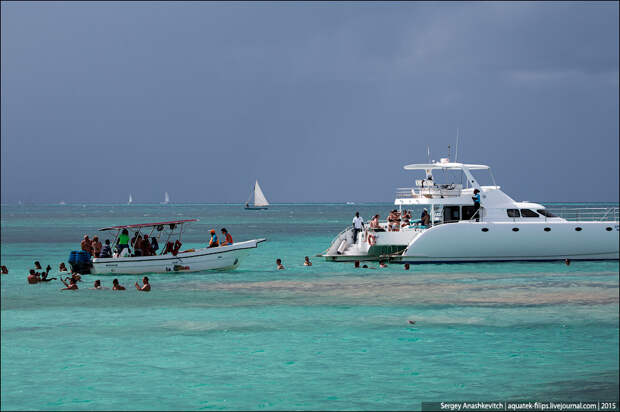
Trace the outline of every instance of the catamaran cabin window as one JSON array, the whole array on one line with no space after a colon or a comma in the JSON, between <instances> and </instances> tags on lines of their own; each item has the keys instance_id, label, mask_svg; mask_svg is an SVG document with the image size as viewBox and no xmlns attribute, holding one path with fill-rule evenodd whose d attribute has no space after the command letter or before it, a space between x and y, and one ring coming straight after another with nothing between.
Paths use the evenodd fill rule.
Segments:
<instances>
[{"instance_id":1,"label":"catamaran cabin window","mask_svg":"<svg viewBox=\"0 0 620 412\"><path fill-rule=\"evenodd\" d=\"M556 215L550 212L545 209L538 209L537 212L542 215L546 217L557 217Z\"/></svg>"},{"instance_id":2,"label":"catamaran cabin window","mask_svg":"<svg viewBox=\"0 0 620 412\"><path fill-rule=\"evenodd\" d=\"M535 212L529 209L521 209L521 215L524 217L539 217L538 213Z\"/></svg>"},{"instance_id":3,"label":"catamaran cabin window","mask_svg":"<svg viewBox=\"0 0 620 412\"><path fill-rule=\"evenodd\" d=\"M519 210L517 209L507 209L507 213L508 217L515 218L519 218L520 216Z\"/></svg>"}]
</instances>

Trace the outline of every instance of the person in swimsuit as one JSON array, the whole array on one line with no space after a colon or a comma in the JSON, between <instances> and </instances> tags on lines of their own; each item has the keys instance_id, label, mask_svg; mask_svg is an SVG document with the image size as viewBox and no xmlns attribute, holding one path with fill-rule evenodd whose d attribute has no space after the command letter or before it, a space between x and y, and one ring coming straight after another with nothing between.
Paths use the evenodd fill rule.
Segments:
<instances>
[{"instance_id":1,"label":"person in swimsuit","mask_svg":"<svg viewBox=\"0 0 620 412\"><path fill-rule=\"evenodd\" d=\"M35 271L34 269L30 269L29 274L27 278L27 282L30 284L34 284L39 283L40 279L39 275Z\"/></svg>"},{"instance_id":2,"label":"person in swimsuit","mask_svg":"<svg viewBox=\"0 0 620 412\"><path fill-rule=\"evenodd\" d=\"M277 258L279 259L276 259L276 263L278 271L279 270L284 270L285 268L282 264L282 263L281 259Z\"/></svg>"},{"instance_id":3,"label":"person in swimsuit","mask_svg":"<svg viewBox=\"0 0 620 412\"><path fill-rule=\"evenodd\" d=\"M100 257L102 246L101 242L99 240L98 236L93 236L92 241L91 243L94 255L94 257Z\"/></svg>"},{"instance_id":4,"label":"person in swimsuit","mask_svg":"<svg viewBox=\"0 0 620 412\"><path fill-rule=\"evenodd\" d=\"M126 288L124 286L120 285L118 279L114 279L113 282L113 290L126 290Z\"/></svg>"},{"instance_id":5,"label":"person in swimsuit","mask_svg":"<svg viewBox=\"0 0 620 412\"><path fill-rule=\"evenodd\" d=\"M93 287L91 289L99 290L103 290L104 289L101 284L101 281L99 280L95 280L94 283Z\"/></svg>"},{"instance_id":6,"label":"person in swimsuit","mask_svg":"<svg viewBox=\"0 0 620 412\"><path fill-rule=\"evenodd\" d=\"M305 256L304 265L305 266L312 266L312 263L310 261L308 256Z\"/></svg>"},{"instance_id":7,"label":"person in swimsuit","mask_svg":"<svg viewBox=\"0 0 620 412\"><path fill-rule=\"evenodd\" d=\"M148 277L145 276L142 280L143 284L143 285L141 288L138 283L139 282L135 282L135 286L138 291L148 292L152 289L151 288Z\"/></svg>"},{"instance_id":8,"label":"person in swimsuit","mask_svg":"<svg viewBox=\"0 0 620 412\"><path fill-rule=\"evenodd\" d=\"M60 289L63 290L78 290L78 286L76 281L73 277L69 279L69 282L71 283L67 284L62 278L60 279L61 281L65 286L65 288Z\"/></svg>"}]
</instances>

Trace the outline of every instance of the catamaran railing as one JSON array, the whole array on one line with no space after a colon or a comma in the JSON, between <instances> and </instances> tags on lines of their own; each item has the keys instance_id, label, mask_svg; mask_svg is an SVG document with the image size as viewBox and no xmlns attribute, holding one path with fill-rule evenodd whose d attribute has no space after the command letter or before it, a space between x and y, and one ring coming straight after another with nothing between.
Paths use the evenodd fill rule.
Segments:
<instances>
[{"instance_id":1,"label":"catamaran railing","mask_svg":"<svg viewBox=\"0 0 620 412\"><path fill-rule=\"evenodd\" d=\"M439 196L446 197L456 197L461 196L462 190L462 185L442 185L437 186L409 188L396 188L395 198L398 199L412 198L425 197L430 198Z\"/></svg>"},{"instance_id":2,"label":"catamaran railing","mask_svg":"<svg viewBox=\"0 0 620 412\"><path fill-rule=\"evenodd\" d=\"M602 208L586 208L564 207L549 207L544 209L556 216L571 221L605 221L620 222L620 208L616 207Z\"/></svg>"}]
</instances>

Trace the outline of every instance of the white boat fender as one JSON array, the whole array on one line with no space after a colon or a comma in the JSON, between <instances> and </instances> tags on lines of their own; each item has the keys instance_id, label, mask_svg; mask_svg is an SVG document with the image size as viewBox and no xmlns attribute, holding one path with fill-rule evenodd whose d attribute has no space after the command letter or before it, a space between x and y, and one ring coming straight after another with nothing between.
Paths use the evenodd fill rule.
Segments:
<instances>
[{"instance_id":1,"label":"white boat fender","mask_svg":"<svg viewBox=\"0 0 620 412\"><path fill-rule=\"evenodd\" d=\"M347 245L346 239L343 239L338 248L337 251L340 254L342 254L346 248L346 243Z\"/></svg>"}]
</instances>

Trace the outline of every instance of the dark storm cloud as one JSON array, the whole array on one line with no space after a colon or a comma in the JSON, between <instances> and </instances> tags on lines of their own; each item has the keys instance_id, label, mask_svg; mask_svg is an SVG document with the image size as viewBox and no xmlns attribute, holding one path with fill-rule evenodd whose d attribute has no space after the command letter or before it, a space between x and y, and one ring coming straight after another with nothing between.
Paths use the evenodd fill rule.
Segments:
<instances>
[{"instance_id":1,"label":"dark storm cloud","mask_svg":"<svg viewBox=\"0 0 620 412\"><path fill-rule=\"evenodd\" d=\"M426 161L426 145L430 144L434 160L445 155L459 127L462 134L460 160L493 165L498 183L518 200L618 200L618 3L163 3L2 3L2 200L7 201L124 201L130 191L137 201L159 201L166 190L178 201L244 202L254 179L258 178L271 201L391 201L395 187L409 185L413 176L401 170L403 164ZM5 134L5 109L8 114L8 138Z\"/></svg>"}]
</instances>

